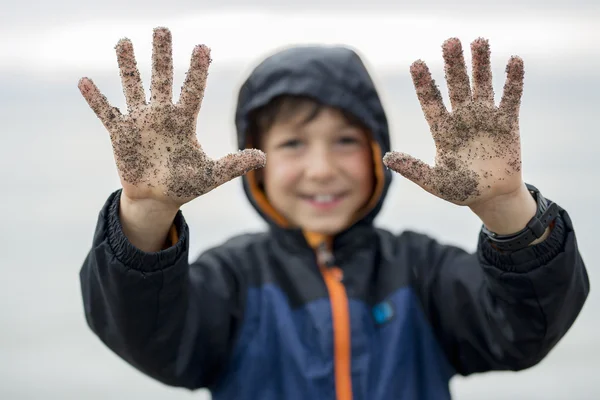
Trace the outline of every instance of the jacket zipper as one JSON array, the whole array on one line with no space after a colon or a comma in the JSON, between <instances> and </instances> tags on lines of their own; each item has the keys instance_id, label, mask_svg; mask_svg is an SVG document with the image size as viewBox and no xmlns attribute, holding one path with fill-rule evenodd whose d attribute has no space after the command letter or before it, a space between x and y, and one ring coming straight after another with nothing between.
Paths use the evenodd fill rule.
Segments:
<instances>
[{"instance_id":1,"label":"jacket zipper","mask_svg":"<svg viewBox=\"0 0 600 400\"><path fill-rule=\"evenodd\" d=\"M351 368L351 344L349 310L348 301L346 290L342 282L343 278L343 273L335 264L335 259L326 242L322 242L317 249L317 260L328 291L331 306L333 326L334 368L336 400L352 400Z\"/></svg>"}]
</instances>

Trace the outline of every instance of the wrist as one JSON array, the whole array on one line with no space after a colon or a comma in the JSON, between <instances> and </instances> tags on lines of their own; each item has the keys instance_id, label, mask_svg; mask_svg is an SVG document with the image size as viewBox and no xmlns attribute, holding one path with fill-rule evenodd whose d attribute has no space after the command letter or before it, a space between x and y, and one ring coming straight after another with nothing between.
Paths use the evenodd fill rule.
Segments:
<instances>
[{"instance_id":1,"label":"wrist","mask_svg":"<svg viewBox=\"0 0 600 400\"><path fill-rule=\"evenodd\" d=\"M135 199L131 198L122 190L120 198L120 206L121 212L125 212L128 214L142 218L152 217L153 218L174 218L180 208L174 204L168 204L152 199Z\"/></svg>"},{"instance_id":2,"label":"wrist","mask_svg":"<svg viewBox=\"0 0 600 400\"><path fill-rule=\"evenodd\" d=\"M524 183L519 189L511 193L494 198L489 200L484 203L471 207L472 211L480 218L487 229L499 235L509 235L520 231L525 228L530 220L535 216L537 209L536 201Z\"/></svg>"},{"instance_id":3,"label":"wrist","mask_svg":"<svg viewBox=\"0 0 600 400\"><path fill-rule=\"evenodd\" d=\"M119 208L119 217L124 234L133 245L139 249L146 252L155 252L159 251L163 248L170 229L179 209L173 206L158 202L152 199L139 199L134 200L121 193Z\"/></svg>"}]
</instances>

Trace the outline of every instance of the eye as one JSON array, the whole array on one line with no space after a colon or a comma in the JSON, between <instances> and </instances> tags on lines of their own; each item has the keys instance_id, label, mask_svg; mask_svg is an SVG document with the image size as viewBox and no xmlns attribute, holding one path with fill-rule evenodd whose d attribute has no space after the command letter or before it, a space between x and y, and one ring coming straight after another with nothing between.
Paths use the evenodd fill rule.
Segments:
<instances>
[{"instance_id":1,"label":"eye","mask_svg":"<svg viewBox=\"0 0 600 400\"><path fill-rule=\"evenodd\" d=\"M346 145L347 144L355 144L359 143L359 141L356 137L352 136L343 136L338 139L338 143Z\"/></svg>"},{"instance_id":2,"label":"eye","mask_svg":"<svg viewBox=\"0 0 600 400\"><path fill-rule=\"evenodd\" d=\"M281 148L297 148L302 145L302 141L298 139L291 139L281 143L279 146Z\"/></svg>"}]
</instances>

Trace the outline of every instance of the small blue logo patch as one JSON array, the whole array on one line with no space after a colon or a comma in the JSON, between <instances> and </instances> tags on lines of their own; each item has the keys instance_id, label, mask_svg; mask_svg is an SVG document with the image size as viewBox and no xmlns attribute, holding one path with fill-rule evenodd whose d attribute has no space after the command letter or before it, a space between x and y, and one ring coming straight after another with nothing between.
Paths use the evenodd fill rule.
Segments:
<instances>
[{"instance_id":1,"label":"small blue logo patch","mask_svg":"<svg viewBox=\"0 0 600 400\"><path fill-rule=\"evenodd\" d=\"M386 301L378 304L373 307L372 311L374 319L377 324L382 324L387 322L393 318L394 314L394 310L392 305L390 301Z\"/></svg>"}]
</instances>

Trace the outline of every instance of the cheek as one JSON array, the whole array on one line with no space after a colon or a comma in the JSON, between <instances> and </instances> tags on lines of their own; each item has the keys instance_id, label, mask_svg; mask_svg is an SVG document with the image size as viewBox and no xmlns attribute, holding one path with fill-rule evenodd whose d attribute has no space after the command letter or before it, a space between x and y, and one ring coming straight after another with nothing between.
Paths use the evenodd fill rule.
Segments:
<instances>
[{"instance_id":1,"label":"cheek","mask_svg":"<svg viewBox=\"0 0 600 400\"><path fill-rule=\"evenodd\" d=\"M264 175L264 186L268 194L275 194L280 195L294 187L301 174L300 170L295 163L288 161L282 162L276 158L267 159L267 166L263 169Z\"/></svg>"},{"instance_id":2,"label":"cheek","mask_svg":"<svg viewBox=\"0 0 600 400\"><path fill-rule=\"evenodd\" d=\"M359 187L367 192L365 194L370 196L374 181L374 170L372 156L367 150L356 154L346 160L346 171L355 183Z\"/></svg>"}]
</instances>

